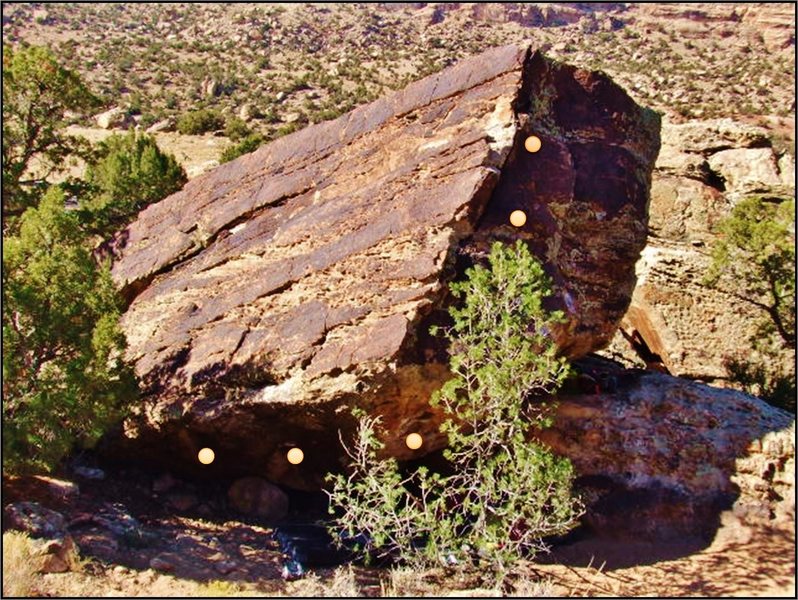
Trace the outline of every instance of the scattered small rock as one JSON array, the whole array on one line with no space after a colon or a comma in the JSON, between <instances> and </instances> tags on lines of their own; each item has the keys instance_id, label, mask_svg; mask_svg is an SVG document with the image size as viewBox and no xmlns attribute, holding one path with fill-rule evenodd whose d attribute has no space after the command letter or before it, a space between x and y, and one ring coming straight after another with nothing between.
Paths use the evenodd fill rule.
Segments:
<instances>
[{"instance_id":1,"label":"scattered small rock","mask_svg":"<svg viewBox=\"0 0 798 600\"><path fill-rule=\"evenodd\" d=\"M26 532L34 537L52 539L64 537L66 522L64 516L60 513L41 506L35 502L18 502L7 505L4 510L4 528L15 529Z\"/></svg>"},{"instance_id":2,"label":"scattered small rock","mask_svg":"<svg viewBox=\"0 0 798 600\"><path fill-rule=\"evenodd\" d=\"M79 466L73 468L75 474L85 479L95 480L99 481L105 479L106 475L102 469Z\"/></svg>"}]
</instances>

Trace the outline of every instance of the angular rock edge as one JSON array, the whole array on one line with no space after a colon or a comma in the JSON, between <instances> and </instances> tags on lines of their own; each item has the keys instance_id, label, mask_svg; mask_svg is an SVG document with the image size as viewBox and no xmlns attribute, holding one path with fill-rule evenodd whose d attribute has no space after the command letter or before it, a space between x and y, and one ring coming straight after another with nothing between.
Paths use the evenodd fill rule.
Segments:
<instances>
[{"instance_id":1,"label":"angular rock edge","mask_svg":"<svg viewBox=\"0 0 798 600\"><path fill-rule=\"evenodd\" d=\"M625 311L635 283L634 265L646 241L650 175L659 149L659 117L637 105L605 75L555 63L532 49L509 46L488 51L333 120L291 134L189 182L183 190L144 210L106 249L114 255L113 277L131 304L122 320L144 397L111 453L166 463L174 469L219 476L256 474L302 490L319 486L322 473L341 468L338 431L351 429L348 407L356 403L384 417L387 452L404 459L414 455L402 442L411 430L423 434L426 452L443 446L436 413L428 405L429 396L448 377L446 348L428 335L429 324L445 319L448 282L485 256L491 241L523 239L543 261L558 290L552 306L566 311L570 322L556 334L563 353L575 358L607 344ZM215 449L217 461L201 470L195 453L206 445ZM295 445L302 447L306 460L297 467L286 462L285 451ZM507 220L513 209L525 210L528 223L516 229ZM525 151L524 141L531 133L542 139L540 152Z\"/></svg>"}]
</instances>

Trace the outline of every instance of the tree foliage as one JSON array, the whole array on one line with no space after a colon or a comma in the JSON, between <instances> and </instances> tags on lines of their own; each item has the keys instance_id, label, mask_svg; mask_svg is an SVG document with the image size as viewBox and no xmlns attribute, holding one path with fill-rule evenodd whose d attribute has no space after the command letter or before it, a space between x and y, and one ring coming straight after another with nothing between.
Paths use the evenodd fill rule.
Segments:
<instances>
[{"instance_id":1,"label":"tree foliage","mask_svg":"<svg viewBox=\"0 0 798 600\"><path fill-rule=\"evenodd\" d=\"M88 221L93 231L107 236L128 223L141 210L151 203L158 201L180 189L187 181L185 170L177 162L173 155L162 152L152 137L131 132L126 135L113 135L101 143L98 150L98 159L87 167L86 176L90 189L81 202L84 219Z\"/></svg>"},{"instance_id":2,"label":"tree foliage","mask_svg":"<svg viewBox=\"0 0 798 600\"><path fill-rule=\"evenodd\" d=\"M14 472L50 470L76 442L82 445L91 445L109 424L120 417L126 402L135 394L135 383L131 372L122 362L124 339L118 325L120 313L118 299L107 268L99 269L85 243L85 237L75 213L64 211L64 192L55 186L46 193L38 208L29 208L21 218L19 235L3 237L3 468Z\"/></svg>"},{"instance_id":3,"label":"tree foliage","mask_svg":"<svg viewBox=\"0 0 798 600\"><path fill-rule=\"evenodd\" d=\"M3 330L3 470L9 472L51 471L74 445L89 446L121 415L138 390L131 369L122 362L125 343L119 326L120 302L107 268L98 265L90 249L97 240L88 233L108 234L145 205L181 187L186 175L173 159L160 152L151 137L113 137L101 145L99 154L89 150L88 145L64 134L68 113L90 109L97 101L74 73L60 67L50 51L42 48L4 48L3 93ZM88 182L74 180L54 187L48 179L74 154L88 161ZM65 188L78 195L82 210L65 210Z\"/></svg>"},{"instance_id":4,"label":"tree foliage","mask_svg":"<svg viewBox=\"0 0 798 600\"><path fill-rule=\"evenodd\" d=\"M260 133L252 133L241 139L238 143L228 147L221 152L219 160L222 163L231 161L238 157L256 150L268 140Z\"/></svg>"},{"instance_id":5,"label":"tree foliage","mask_svg":"<svg viewBox=\"0 0 798 600\"><path fill-rule=\"evenodd\" d=\"M463 303L449 310L455 324L439 331L449 342L452 377L432 400L441 406L446 417L442 428L449 442L445 455L455 471L450 475L433 474L422 468L403 478L394 459L378 460L381 442L377 439L374 420L363 416L351 454L351 474L332 476L331 507L338 514L334 526L352 540L365 534L364 553L398 555L401 560L418 565L483 563L501 575L520 557L546 549L544 537L563 533L575 525L580 506L571 493L574 472L568 459L557 457L541 444L527 439L530 428L539 429L550 425L553 407L550 397L567 375L568 367L552 339L552 331L562 319L561 313L545 311L544 300L552 292L542 267L521 241L509 249L496 242L489 257L490 268L476 266L468 271L466 280L451 285L452 294Z\"/></svg>"},{"instance_id":6,"label":"tree foliage","mask_svg":"<svg viewBox=\"0 0 798 600\"><path fill-rule=\"evenodd\" d=\"M67 158L73 155L87 156L90 148L85 141L66 134L64 129L65 121L69 113L82 114L98 105L98 100L87 88L77 74L60 66L50 50L40 47L19 47L3 46L3 123L2 164L3 227L4 231L29 207L35 206L46 189L46 178L64 168Z\"/></svg>"},{"instance_id":7,"label":"tree foliage","mask_svg":"<svg viewBox=\"0 0 798 600\"><path fill-rule=\"evenodd\" d=\"M742 201L735 206L730 216L719 224L717 232L720 237L713 247L712 262L705 281L707 285L729 292L763 311L767 316L762 323L759 336L778 335L785 347L795 347L795 332L795 204L793 199L777 203L767 201L761 197L751 197Z\"/></svg>"},{"instance_id":8,"label":"tree foliage","mask_svg":"<svg viewBox=\"0 0 798 600\"><path fill-rule=\"evenodd\" d=\"M756 395L776 406L794 412L796 388L794 364L780 356L786 350L795 348L796 275L795 266L795 204L793 199L775 202L757 196L746 199L737 204L730 215L718 225L719 237L712 250L712 262L704 281L707 285L734 295L760 310L762 315L757 331L750 340L752 346L738 355L727 357L724 362L730 378L748 392Z\"/></svg>"}]
</instances>

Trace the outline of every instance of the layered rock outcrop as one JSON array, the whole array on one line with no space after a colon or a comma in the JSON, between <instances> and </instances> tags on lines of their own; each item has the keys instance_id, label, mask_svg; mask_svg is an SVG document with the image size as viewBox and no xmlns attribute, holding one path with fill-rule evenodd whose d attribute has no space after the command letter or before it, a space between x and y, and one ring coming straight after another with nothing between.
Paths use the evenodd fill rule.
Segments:
<instances>
[{"instance_id":1,"label":"layered rock outcrop","mask_svg":"<svg viewBox=\"0 0 798 600\"><path fill-rule=\"evenodd\" d=\"M648 363L656 362L673 375L726 384L729 374L724 364L727 358L751 357L751 337L757 333L760 320L768 318L761 309L733 294L707 288L702 282L709 269L711 244L716 239L715 226L728 215L739 201L750 196L763 196L773 200L794 197L794 163L791 155L776 153L766 130L727 119L718 119L677 124L664 123L662 133L662 147L653 176L650 211L650 238L637 266L638 283L618 334L611 344L610 350L632 362L640 359L627 341L632 340ZM783 365L773 365L775 372L786 372L795 359L794 352L784 352Z\"/></svg>"},{"instance_id":2,"label":"layered rock outcrop","mask_svg":"<svg viewBox=\"0 0 798 600\"><path fill-rule=\"evenodd\" d=\"M494 49L327 123L308 127L189 182L183 190L146 209L113 243L113 276L131 303L123 320L131 359L142 384L143 402L127 425L125 450L182 468L197 466L196 451L205 445L215 448L217 460L205 470L219 474L260 474L289 486L308 487L319 483L319 475L339 466L338 429L348 427L348 406L356 402L381 415L398 441L388 443L390 453L407 458L412 454L400 441L412 430L425 434L425 451L443 444L428 397L447 377L446 349L428 335L429 324L444 317L448 282L484 256L492 240L525 240L543 261L558 290L553 303L568 315L568 323L556 336L566 354L577 357L607 344L626 309L635 282L634 265L645 242L651 170L659 148L659 118L638 106L606 76L551 62L539 53L515 46ZM296 467L285 461L285 449L301 445L306 461ZM527 224L515 229L507 219L516 208L527 212ZM539 153L526 152L523 141L534 134L543 142Z\"/></svg>"},{"instance_id":3,"label":"layered rock outcrop","mask_svg":"<svg viewBox=\"0 0 798 600\"><path fill-rule=\"evenodd\" d=\"M795 417L742 392L721 389L658 373L639 371L618 371L608 362L599 369L615 379L613 392L562 396L554 427L537 435L557 452L570 458L577 470L587 510L585 522L603 534L631 535L658 539L699 535L709 538L717 530L721 511L728 510L744 521L794 528L795 494Z\"/></svg>"}]
</instances>

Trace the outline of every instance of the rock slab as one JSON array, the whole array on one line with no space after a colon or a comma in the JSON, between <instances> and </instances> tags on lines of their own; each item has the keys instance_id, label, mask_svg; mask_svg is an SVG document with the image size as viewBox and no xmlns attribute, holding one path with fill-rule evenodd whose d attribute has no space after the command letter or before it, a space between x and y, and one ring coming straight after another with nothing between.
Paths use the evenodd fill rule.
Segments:
<instances>
[{"instance_id":1,"label":"rock slab","mask_svg":"<svg viewBox=\"0 0 798 600\"><path fill-rule=\"evenodd\" d=\"M616 392L561 397L554 427L537 435L555 451L572 459L587 508L585 522L600 534L657 539L702 536L709 539L717 530L724 510L748 522L794 528L795 494L795 417L743 392L716 388L659 373L624 371L614 374L621 382Z\"/></svg>"}]
</instances>

